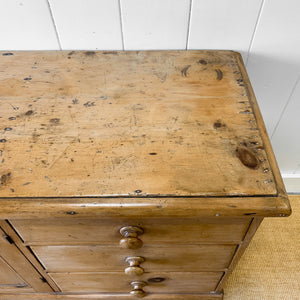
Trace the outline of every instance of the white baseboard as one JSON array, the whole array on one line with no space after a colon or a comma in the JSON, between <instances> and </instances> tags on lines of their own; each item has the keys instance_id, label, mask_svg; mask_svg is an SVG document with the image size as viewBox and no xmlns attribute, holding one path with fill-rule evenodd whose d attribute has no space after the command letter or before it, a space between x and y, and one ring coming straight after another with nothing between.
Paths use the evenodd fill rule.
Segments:
<instances>
[{"instance_id":1,"label":"white baseboard","mask_svg":"<svg viewBox=\"0 0 300 300\"><path fill-rule=\"evenodd\" d=\"M283 179L286 189L288 193L300 193L300 174L282 174Z\"/></svg>"}]
</instances>

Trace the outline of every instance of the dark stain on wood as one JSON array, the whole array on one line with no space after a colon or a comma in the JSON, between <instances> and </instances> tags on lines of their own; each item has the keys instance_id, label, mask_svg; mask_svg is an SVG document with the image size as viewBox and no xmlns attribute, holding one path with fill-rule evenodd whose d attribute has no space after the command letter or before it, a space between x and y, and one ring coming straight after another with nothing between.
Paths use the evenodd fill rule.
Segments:
<instances>
[{"instance_id":1,"label":"dark stain on wood","mask_svg":"<svg viewBox=\"0 0 300 300\"><path fill-rule=\"evenodd\" d=\"M221 122L222 121L218 120L213 124L215 125L213 125L215 129L220 129L218 128L226 127L226 124Z\"/></svg>"},{"instance_id":2,"label":"dark stain on wood","mask_svg":"<svg viewBox=\"0 0 300 300\"><path fill-rule=\"evenodd\" d=\"M146 281L153 283L159 283L165 281L165 278L159 277L153 277L155 278L150 278Z\"/></svg>"},{"instance_id":3,"label":"dark stain on wood","mask_svg":"<svg viewBox=\"0 0 300 300\"><path fill-rule=\"evenodd\" d=\"M29 116L33 114L35 112L32 110L28 110L25 114L25 116Z\"/></svg>"},{"instance_id":4,"label":"dark stain on wood","mask_svg":"<svg viewBox=\"0 0 300 300\"><path fill-rule=\"evenodd\" d=\"M60 120L59 118L53 118L49 120L51 124L55 125L59 124Z\"/></svg>"},{"instance_id":5,"label":"dark stain on wood","mask_svg":"<svg viewBox=\"0 0 300 300\"><path fill-rule=\"evenodd\" d=\"M215 71L217 74L217 80L219 80L219 81L223 79L223 72L219 69L215 69Z\"/></svg>"},{"instance_id":6,"label":"dark stain on wood","mask_svg":"<svg viewBox=\"0 0 300 300\"><path fill-rule=\"evenodd\" d=\"M184 67L181 71L181 73L183 77L187 77L187 73L188 69L192 66L190 65L188 65Z\"/></svg>"},{"instance_id":7,"label":"dark stain on wood","mask_svg":"<svg viewBox=\"0 0 300 300\"><path fill-rule=\"evenodd\" d=\"M256 213L245 213L243 214L247 216L252 215L256 215Z\"/></svg>"},{"instance_id":8,"label":"dark stain on wood","mask_svg":"<svg viewBox=\"0 0 300 300\"><path fill-rule=\"evenodd\" d=\"M76 51L72 51L68 53L69 56L73 55L75 52Z\"/></svg>"},{"instance_id":9,"label":"dark stain on wood","mask_svg":"<svg viewBox=\"0 0 300 300\"><path fill-rule=\"evenodd\" d=\"M236 150L236 152L237 156L244 165L252 169L256 169L257 168L259 164L259 160L258 159L252 151L245 147L238 147Z\"/></svg>"},{"instance_id":10,"label":"dark stain on wood","mask_svg":"<svg viewBox=\"0 0 300 300\"><path fill-rule=\"evenodd\" d=\"M73 211L67 211L66 214L71 215L79 214L77 212Z\"/></svg>"},{"instance_id":11,"label":"dark stain on wood","mask_svg":"<svg viewBox=\"0 0 300 300\"><path fill-rule=\"evenodd\" d=\"M7 173L2 175L0 179L1 186L2 185L6 185L9 181L11 178L11 172L9 172Z\"/></svg>"},{"instance_id":12,"label":"dark stain on wood","mask_svg":"<svg viewBox=\"0 0 300 300\"><path fill-rule=\"evenodd\" d=\"M93 56L97 53L94 51L87 51L83 53L87 56Z\"/></svg>"},{"instance_id":13,"label":"dark stain on wood","mask_svg":"<svg viewBox=\"0 0 300 300\"><path fill-rule=\"evenodd\" d=\"M26 81L29 81L33 79L31 77L27 77L23 79Z\"/></svg>"},{"instance_id":14,"label":"dark stain on wood","mask_svg":"<svg viewBox=\"0 0 300 300\"><path fill-rule=\"evenodd\" d=\"M102 54L108 55L109 54L114 55L118 55L118 52L114 51L105 51L101 53L104 53Z\"/></svg>"},{"instance_id":15,"label":"dark stain on wood","mask_svg":"<svg viewBox=\"0 0 300 300\"><path fill-rule=\"evenodd\" d=\"M85 107L90 107L95 106L95 102L91 102L89 101L83 104Z\"/></svg>"},{"instance_id":16,"label":"dark stain on wood","mask_svg":"<svg viewBox=\"0 0 300 300\"><path fill-rule=\"evenodd\" d=\"M149 155L157 155L157 153L156 152L153 152L149 153Z\"/></svg>"},{"instance_id":17,"label":"dark stain on wood","mask_svg":"<svg viewBox=\"0 0 300 300\"><path fill-rule=\"evenodd\" d=\"M207 61L203 59L199 60L197 63L204 65L207 65Z\"/></svg>"}]
</instances>

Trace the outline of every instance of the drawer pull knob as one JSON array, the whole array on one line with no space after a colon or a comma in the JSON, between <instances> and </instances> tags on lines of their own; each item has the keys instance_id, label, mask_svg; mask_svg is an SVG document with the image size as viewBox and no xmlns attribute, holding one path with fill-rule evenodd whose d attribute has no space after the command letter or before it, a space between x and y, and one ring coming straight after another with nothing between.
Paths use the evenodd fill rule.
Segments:
<instances>
[{"instance_id":1,"label":"drawer pull knob","mask_svg":"<svg viewBox=\"0 0 300 300\"><path fill-rule=\"evenodd\" d=\"M133 289L130 293L132 295L136 297L141 298L145 296L146 296L146 292L143 289L144 286L146 286L146 282L140 281L133 281L135 282L131 282L131 285Z\"/></svg>"},{"instance_id":2,"label":"drawer pull knob","mask_svg":"<svg viewBox=\"0 0 300 300\"><path fill-rule=\"evenodd\" d=\"M142 239L141 241L138 237L138 236L143 234L143 232L144 232L142 228L134 226L126 226L120 229L120 233L124 238L120 240L120 245L122 248L131 249L138 249L142 247L143 245Z\"/></svg>"},{"instance_id":3,"label":"drawer pull knob","mask_svg":"<svg viewBox=\"0 0 300 300\"><path fill-rule=\"evenodd\" d=\"M125 274L131 276L141 276L144 272L144 270L141 266L140 268L140 264L144 262L146 260L142 257L137 256L135 257L128 257L124 260L128 263L129 263L129 268L128 266L125 270Z\"/></svg>"}]
</instances>

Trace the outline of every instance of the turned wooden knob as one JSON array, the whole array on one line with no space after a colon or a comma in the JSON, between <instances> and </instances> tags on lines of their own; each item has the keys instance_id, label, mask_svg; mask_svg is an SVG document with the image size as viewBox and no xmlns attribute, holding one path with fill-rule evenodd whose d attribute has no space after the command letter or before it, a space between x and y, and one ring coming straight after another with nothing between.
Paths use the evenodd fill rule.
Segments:
<instances>
[{"instance_id":1,"label":"turned wooden knob","mask_svg":"<svg viewBox=\"0 0 300 300\"><path fill-rule=\"evenodd\" d=\"M138 236L143 234L143 232L144 232L142 228L134 226L126 226L120 229L120 233L124 238L120 240L120 245L122 248L131 249L137 249L142 247L143 245L142 239L141 241L138 237Z\"/></svg>"},{"instance_id":2,"label":"turned wooden knob","mask_svg":"<svg viewBox=\"0 0 300 300\"><path fill-rule=\"evenodd\" d=\"M133 289L130 293L131 295L141 298L145 296L146 296L146 292L143 289L144 286L146 286L146 282L140 281L133 281L135 282L131 282L131 285Z\"/></svg>"},{"instance_id":3,"label":"turned wooden knob","mask_svg":"<svg viewBox=\"0 0 300 300\"><path fill-rule=\"evenodd\" d=\"M125 270L125 274L131 276L140 276L144 273L144 269L141 267L140 266L141 263L145 261L146 260L142 257L137 256L135 257L128 257L124 260L128 263L129 263L129 268L128 266Z\"/></svg>"}]
</instances>

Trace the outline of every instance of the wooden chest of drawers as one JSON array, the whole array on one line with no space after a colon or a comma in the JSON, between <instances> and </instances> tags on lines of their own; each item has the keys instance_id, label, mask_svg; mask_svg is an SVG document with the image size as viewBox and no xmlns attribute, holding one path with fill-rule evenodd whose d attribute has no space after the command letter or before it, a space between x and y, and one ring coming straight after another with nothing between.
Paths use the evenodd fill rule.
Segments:
<instances>
[{"instance_id":1,"label":"wooden chest of drawers","mask_svg":"<svg viewBox=\"0 0 300 300\"><path fill-rule=\"evenodd\" d=\"M103 51L73 51L69 52L8 52L0 54L0 120L1 124L0 153L1 158L0 213L0 299L133 299L137 297L171 300L222 299L224 283L241 256L264 217L288 216L291 211L266 131L240 55L231 51L151 51L129 52Z\"/></svg>"}]
</instances>

